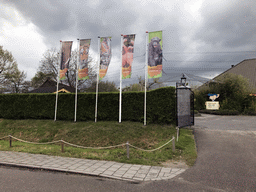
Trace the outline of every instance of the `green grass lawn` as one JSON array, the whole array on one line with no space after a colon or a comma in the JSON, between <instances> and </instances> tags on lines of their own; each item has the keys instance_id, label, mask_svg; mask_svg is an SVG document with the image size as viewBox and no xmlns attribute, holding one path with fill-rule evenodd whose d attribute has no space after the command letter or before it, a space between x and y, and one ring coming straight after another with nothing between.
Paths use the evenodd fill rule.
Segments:
<instances>
[{"instance_id":1,"label":"green grass lawn","mask_svg":"<svg viewBox=\"0 0 256 192\"><path fill-rule=\"evenodd\" d=\"M145 149L154 149L166 143L174 136L176 137L176 126L151 124L145 126L137 122L122 122L122 123L106 121L92 122L83 122L59 121L55 122L52 120L14 120L0 119L0 138L11 135L20 139L32 142L42 143L60 140L61 139L70 143L86 147L104 147L122 144L128 142L137 147ZM42 145L28 144L13 140L11 149L9 146L8 138L0 140L0 150L5 151L14 151L70 157L115 161L127 163L150 165L161 165L162 162L169 160L184 160L188 166L193 166L197 156L194 138L191 130L185 129L181 129L180 132L179 142L176 142L176 151L172 153L172 142L165 146L159 150L152 152L145 152L130 147L130 158L127 160L126 151L126 146L108 149L87 149L77 148L65 145L64 148L64 153L62 153L60 144Z\"/></svg>"}]
</instances>

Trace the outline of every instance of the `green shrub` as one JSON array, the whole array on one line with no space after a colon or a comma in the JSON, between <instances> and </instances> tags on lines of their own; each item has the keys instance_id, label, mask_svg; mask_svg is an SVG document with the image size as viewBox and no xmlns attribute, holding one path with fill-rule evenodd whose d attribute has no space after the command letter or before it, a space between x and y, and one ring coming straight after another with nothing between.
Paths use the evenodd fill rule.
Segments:
<instances>
[{"instance_id":1,"label":"green shrub","mask_svg":"<svg viewBox=\"0 0 256 192\"><path fill-rule=\"evenodd\" d=\"M198 111L201 113L211 114L218 115L239 115L240 113L239 111L235 110L226 110L228 109L220 110L207 110L206 109Z\"/></svg>"},{"instance_id":2,"label":"green shrub","mask_svg":"<svg viewBox=\"0 0 256 192\"><path fill-rule=\"evenodd\" d=\"M247 79L240 75L236 75L231 73L228 73L216 79L214 83L211 83L200 90L195 90L195 108L196 110L200 110L205 109L205 102L210 100L209 99L207 95L209 93L213 93L220 94L220 97L216 100L220 102L220 110L237 111L241 113L246 109L244 108L248 108L251 106L251 102L248 99L249 92L248 88L249 83Z\"/></svg>"},{"instance_id":3,"label":"green shrub","mask_svg":"<svg viewBox=\"0 0 256 192\"><path fill-rule=\"evenodd\" d=\"M2 94L0 97L0 117L10 119L54 119L55 109L56 94ZM160 123L165 123L169 124L175 122L175 87L165 87L147 92L147 122ZM122 120L131 121L139 121L143 122L144 118L144 92L124 92L122 95ZM119 95L118 91L113 93L99 93L98 98L98 110L97 119L101 120L118 121L119 117ZM78 93L77 110L77 121L83 121L94 120L95 116L95 105L96 97L95 93ZM60 93L58 96L58 101L57 120L74 120L75 106L75 94L71 93Z\"/></svg>"}]
</instances>

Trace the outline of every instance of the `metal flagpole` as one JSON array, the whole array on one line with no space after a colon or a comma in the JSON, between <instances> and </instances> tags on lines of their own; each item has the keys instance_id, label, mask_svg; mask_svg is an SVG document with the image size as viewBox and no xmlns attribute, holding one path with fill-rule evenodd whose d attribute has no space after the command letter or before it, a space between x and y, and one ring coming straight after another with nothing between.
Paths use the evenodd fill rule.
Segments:
<instances>
[{"instance_id":1,"label":"metal flagpole","mask_svg":"<svg viewBox=\"0 0 256 192\"><path fill-rule=\"evenodd\" d=\"M144 106L144 125L146 125L146 87L147 83L148 67L148 31L146 31L146 52L145 56L146 54L145 65L145 95L144 99L145 97Z\"/></svg>"},{"instance_id":2,"label":"metal flagpole","mask_svg":"<svg viewBox=\"0 0 256 192\"><path fill-rule=\"evenodd\" d=\"M121 58L120 73L120 92L119 107L119 123L121 123L121 118L122 104L122 50L123 40L123 36L121 33Z\"/></svg>"},{"instance_id":3,"label":"metal flagpole","mask_svg":"<svg viewBox=\"0 0 256 192\"><path fill-rule=\"evenodd\" d=\"M98 91L99 77L100 60L100 38L98 35L98 61L97 72L97 76L96 91L96 98L95 113L95 122L97 122L97 111L98 97Z\"/></svg>"},{"instance_id":4,"label":"metal flagpole","mask_svg":"<svg viewBox=\"0 0 256 192\"><path fill-rule=\"evenodd\" d=\"M74 122L76 122L77 110L77 93L78 79L78 69L80 58L79 50L80 46L80 41L81 40L77 39L77 45L78 43L77 48L77 60L76 75L76 86L75 101L75 111Z\"/></svg>"},{"instance_id":5,"label":"metal flagpole","mask_svg":"<svg viewBox=\"0 0 256 192\"><path fill-rule=\"evenodd\" d=\"M60 45L59 60L59 66L58 70L57 83L56 97L55 110L55 114L54 121L56 121L57 112L57 108L58 96L58 87L59 83L60 69L61 60L62 50L62 42L60 39Z\"/></svg>"}]
</instances>

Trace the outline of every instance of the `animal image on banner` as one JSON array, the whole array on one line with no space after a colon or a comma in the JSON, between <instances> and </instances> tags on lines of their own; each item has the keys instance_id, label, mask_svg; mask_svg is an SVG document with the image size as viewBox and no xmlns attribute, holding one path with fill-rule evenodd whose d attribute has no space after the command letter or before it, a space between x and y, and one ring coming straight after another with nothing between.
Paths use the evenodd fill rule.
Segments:
<instances>
[{"instance_id":1,"label":"animal image on banner","mask_svg":"<svg viewBox=\"0 0 256 192\"><path fill-rule=\"evenodd\" d=\"M103 37L101 38L100 39L100 64L99 75L99 79L102 80L106 74L107 72L107 70L111 60L111 37Z\"/></svg>"},{"instance_id":2,"label":"animal image on banner","mask_svg":"<svg viewBox=\"0 0 256 192\"><path fill-rule=\"evenodd\" d=\"M131 34L133 35L124 35L123 37L122 54L122 79L132 78L131 77L131 69L133 60L134 46L135 34Z\"/></svg>"},{"instance_id":3,"label":"animal image on banner","mask_svg":"<svg viewBox=\"0 0 256 192\"><path fill-rule=\"evenodd\" d=\"M88 72L88 59L89 49L91 41L91 39L82 39L84 40L80 40L79 53L79 63L78 76L78 80L84 80L89 79Z\"/></svg>"},{"instance_id":4,"label":"animal image on banner","mask_svg":"<svg viewBox=\"0 0 256 192\"><path fill-rule=\"evenodd\" d=\"M158 31L156 32L149 32L149 36L148 53L148 78L157 78L162 77L162 56L163 58L162 51L162 31Z\"/></svg>"},{"instance_id":5,"label":"animal image on banner","mask_svg":"<svg viewBox=\"0 0 256 192\"><path fill-rule=\"evenodd\" d=\"M64 80L66 78L66 74L69 68L69 64L71 56L72 41L63 41L62 44L61 56L60 69L60 80Z\"/></svg>"}]
</instances>

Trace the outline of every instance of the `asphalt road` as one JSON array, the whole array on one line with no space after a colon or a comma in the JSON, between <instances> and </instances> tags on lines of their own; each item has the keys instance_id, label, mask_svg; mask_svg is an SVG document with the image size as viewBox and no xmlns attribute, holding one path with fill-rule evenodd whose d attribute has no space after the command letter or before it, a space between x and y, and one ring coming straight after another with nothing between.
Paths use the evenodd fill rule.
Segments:
<instances>
[{"instance_id":1,"label":"asphalt road","mask_svg":"<svg viewBox=\"0 0 256 192\"><path fill-rule=\"evenodd\" d=\"M151 192L156 191L182 191L186 192L195 191L209 191L218 192L216 191L252 192L256 192L256 117L232 116L222 116L204 115L201 117L196 117L194 130L198 153L198 157L194 166L171 180L144 182L140 184L103 178L75 175L68 175L61 173L57 173L5 167L0 167L0 191L79 191L114 191L143 191Z\"/></svg>"},{"instance_id":2,"label":"asphalt road","mask_svg":"<svg viewBox=\"0 0 256 192\"><path fill-rule=\"evenodd\" d=\"M196 117L195 118L195 128L203 129L216 130L230 130L249 131L256 131L256 116L220 116L216 115L202 114L202 116Z\"/></svg>"}]
</instances>

